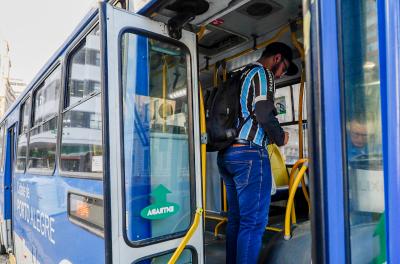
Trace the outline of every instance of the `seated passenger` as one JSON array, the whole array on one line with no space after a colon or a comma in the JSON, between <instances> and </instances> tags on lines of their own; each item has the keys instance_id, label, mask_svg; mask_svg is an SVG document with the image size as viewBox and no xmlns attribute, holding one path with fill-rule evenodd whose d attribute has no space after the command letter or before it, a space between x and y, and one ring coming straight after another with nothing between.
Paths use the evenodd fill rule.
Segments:
<instances>
[{"instance_id":1,"label":"seated passenger","mask_svg":"<svg viewBox=\"0 0 400 264\"><path fill-rule=\"evenodd\" d=\"M369 153L368 152L367 145L368 137L366 119L360 116L356 117L354 117L350 120L348 128L348 132L349 134L350 140L348 140L348 149L347 151L349 159L350 160L357 156L365 154Z\"/></svg>"}]
</instances>

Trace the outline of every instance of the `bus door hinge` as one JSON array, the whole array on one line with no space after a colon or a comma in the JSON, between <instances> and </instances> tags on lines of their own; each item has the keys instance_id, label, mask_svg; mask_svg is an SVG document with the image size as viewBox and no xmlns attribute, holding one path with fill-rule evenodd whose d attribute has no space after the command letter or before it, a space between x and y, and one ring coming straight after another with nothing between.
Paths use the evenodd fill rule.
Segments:
<instances>
[{"instance_id":1,"label":"bus door hinge","mask_svg":"<svg viewBox=\"0 0 400 264\"><path fill-rule=\"evenodd\" d=\"M251 35L253 39L253 47L252 47L255 52L257 49L257 42L258 36L255 34L251 34Z\"/></svg>"},{"instance_id":2,"label":"bus door hinge","mask_svg":"<svg viewBox=\"0 0 400 264\"><path fill-rule=\"evenodd\" d=\"M200 141L201 139L201 144L207 144L208 140L208 138L207 133L202 133L201 136Z\"/></svg>"}]
</instances>

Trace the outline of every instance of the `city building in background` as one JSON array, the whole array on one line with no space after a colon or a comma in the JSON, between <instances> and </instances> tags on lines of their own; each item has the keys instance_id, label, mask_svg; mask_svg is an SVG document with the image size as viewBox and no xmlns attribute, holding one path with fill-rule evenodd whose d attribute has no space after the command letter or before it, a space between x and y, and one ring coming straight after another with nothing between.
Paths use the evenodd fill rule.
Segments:
<instances>
[{"instance_id":1,"label":"city building in background","mask_svg":"<svg viewBox=\"0 0 400 264\"><path fill-rule=\"evenodd\" d=\"M25 89L26 85L22 80L18 79L14 79L10 77L10 73L11 63L9 54L10 48L8 43L5 39L0 39L0 117L2 117L15 100L21 93Z\"/></svg>"}]
</instances>

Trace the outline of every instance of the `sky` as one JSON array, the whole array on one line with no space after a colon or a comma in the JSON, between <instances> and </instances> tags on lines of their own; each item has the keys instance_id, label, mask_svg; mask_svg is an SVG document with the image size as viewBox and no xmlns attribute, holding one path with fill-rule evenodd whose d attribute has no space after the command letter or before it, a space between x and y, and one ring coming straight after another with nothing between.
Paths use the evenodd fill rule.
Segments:
<instances>
[{"instance_id":1,"label":"sky","mask_svg":"<svg viewBox=\"0 0 400 264\"><path fill-rule=\"evenodd\" d=\"M10 49L11 69L10 78L21 79L28 84L56 51L64 42L90 9L98 3L94 0L0 0L0 38L4 39L9 42Z\"/></svg>"}]
</instances>

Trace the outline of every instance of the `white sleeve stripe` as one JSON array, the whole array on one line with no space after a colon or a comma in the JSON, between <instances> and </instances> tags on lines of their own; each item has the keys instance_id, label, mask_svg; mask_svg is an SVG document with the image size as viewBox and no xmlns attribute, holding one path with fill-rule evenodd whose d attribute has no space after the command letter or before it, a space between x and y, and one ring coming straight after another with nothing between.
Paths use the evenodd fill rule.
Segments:
<instances>
[{"instance_id":1,"label":"white sleeve stripe","mask_svg":"<svg viewBox=\"0 0 400 264\"><path fill-rule=\"evenodd\" d=\"M265 95L259 95L261 96L257 96L254 101L254 104L258 102L259 101L267 100L267 96Z\"/></svg>"}]
</instances>

